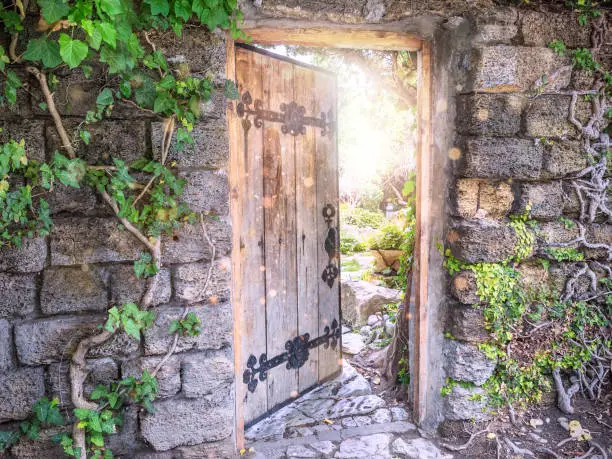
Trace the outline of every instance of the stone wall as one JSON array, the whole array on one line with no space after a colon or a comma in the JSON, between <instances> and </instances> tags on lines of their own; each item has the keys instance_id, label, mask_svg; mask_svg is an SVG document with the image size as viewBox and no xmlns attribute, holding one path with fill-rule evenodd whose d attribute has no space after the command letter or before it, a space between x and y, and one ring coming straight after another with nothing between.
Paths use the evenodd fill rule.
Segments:
<instances>
[{"instance_id":1,"label":"stone wall","mask_svg":"<svg viewBox=\"0 0 612 459\"><path fill-rule=\"evenodd\" d=\"M153 369L171 344L168 325L187 305L202 321L202 333L197 338L181 338L176 353L159 372L159 395L153 415L129 407L122 432L109 440L114 454L126 457L206 457L214 451L215 458L234 454L234 423L232 333L232 316L230 300L230 280L231 224L229 220L228 163L229 155L222 87L202 108L203 116L194 129L195 144L182 152L170 151L170 161L175 161L178 173L188 181L183 198L196 211L209 211L221 217L207 225L216 247L212 283L202 292L212 257L199 225L188 226L163 240L163 267L154 301L155 323L140 343L122 334L89 353L86 394L96 385ZM0 248L0 431L18 427L17 422L29 416L34 402L42 396L59 397L62 409L71 407L68 367L71 356L80 339L94 332L106 320L105 311L112 305L139 300L145 284L134 276L133 263L144 248L128 233L120 228L119 222L91 188L71 189L58 184L48 198L55 226L51 236L26 241L21 249ZM114 156L129 162L143 156L158 157L162 130L161 122L126 105L117 105L109 118L89 128L92 136L91 146L80 145L79 155L91 164L108 164ZM28 157L48 160L59 147L59 139L50 117L38 107L41 101L36 83L23 74L28 86L14 110L0 109L1 140L25 138ZM225 80L225 41L223 36L189 29L182 40L154 37L159 47L165 48L175 62L188 63L193 73L214 72L218 84ZM60 74L55 99L68 127L74 127L93 106L105 77L101 73L88 81L79 73ZM48 439L53 432L44 432L40 441L23 440L12 448L9 455L20 458L63 457L62 450Z\"/></svg>"}]
</instances>

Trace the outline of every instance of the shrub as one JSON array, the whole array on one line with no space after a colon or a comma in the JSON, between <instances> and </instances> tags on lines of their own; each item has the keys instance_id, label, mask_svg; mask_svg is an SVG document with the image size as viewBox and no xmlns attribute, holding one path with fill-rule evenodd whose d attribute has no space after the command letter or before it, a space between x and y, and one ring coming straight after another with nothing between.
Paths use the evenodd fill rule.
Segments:
<instances>
[{"instance_id":1,"label":"shrub","mask_svg":"<svg viewBox=\"0 0 612 459\"><path fill-rule=\"evenodd\" d=\"M393 224L388 224L381 228L369 241L369 248L373 250L386 250L401 249L404 242L404 235L402 230Z\"/></svg>"},{"instance_id":2,"label":"shrub","mask_svg":"<svg viewBox=\"0 0 612 459\"><path fill-rule=\"evenodd\" d=\"M349 208L342 212L341 216L343 224L355 226L361 228L379 228L385 223L385 216L380 212L375 212L361 208Z\"/></svg>"},{"instance_id":3,"label":"shrub","mask_svg":"<svg viewBox=\"0 0 612 459\"><path fill-rule=\"evenodd\" d=\"M366 246L363 242L359 241L356 237L350 234L342 235L340 239L340 252L344 255L349 255L356 252L362 252L366 250Z\"/></svg>"}]
</instances>

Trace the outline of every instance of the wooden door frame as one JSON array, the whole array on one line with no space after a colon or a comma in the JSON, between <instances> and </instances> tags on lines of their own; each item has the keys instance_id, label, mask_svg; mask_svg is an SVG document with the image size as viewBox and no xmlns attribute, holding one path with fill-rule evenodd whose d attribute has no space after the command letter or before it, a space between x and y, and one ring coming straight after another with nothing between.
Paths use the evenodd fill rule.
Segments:
<instances>
[{"instance_id":1,"label":"wooden door frame","mask_svg":"<svg viewBox=\"0 0 612 459\"><path fill-rule=\"evenodd\" d=\"M432 199L430 186L433 149L432 136L432 53L430 43L412 34L374 30L361 30L342 28L304 28L254 27L244 29L253 43L268 45L292 45L397 51L401 50L416 51L418 56L417 105L416 214L414 279L415 313L413 319L414 367L411 372L412 404L415 422L420 423L425 417L428 366L429 362L427 344L427 320L429 252L431 241L430 223ZM244 448L244 416L240 390L241 364L240 346L243 320L239 301L234 301L235 295L239 291L242 280L236 275L238 271L234 269L239 258L239 250L232 250L232 294L234 333L235 393L235 436L238 449ZM230 191L238 185L240 179L233 173L236 156L240 150L237 140L237 133L231 120L234 115L234 105L228 102L227 107L230 153L229 169ZM228 36L226 40L226 70L228 77L235 74L235 42ZM240 242L236 237L240 223L238 215L232 205L233 247L239 247Z\"/></svg>"}]
</instances>

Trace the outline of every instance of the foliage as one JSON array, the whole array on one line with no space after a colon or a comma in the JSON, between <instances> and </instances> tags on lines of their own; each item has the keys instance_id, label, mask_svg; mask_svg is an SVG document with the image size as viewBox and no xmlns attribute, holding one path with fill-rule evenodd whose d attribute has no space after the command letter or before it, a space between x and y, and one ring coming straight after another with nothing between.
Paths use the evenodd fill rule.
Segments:
<instances>
[{"instance_id":1,"label":"foliage","mask_svg":"<svg viewBox=\"0 0 612 459\"><path fill-rule=\"evenodd\" d=\"M578 250L574 248L554 247L546 247L545 249L546 253L550 255L554 259L559 262L566 261L580 261L584 259L584 254Z\"/></svg>"},{"instance_id":2,"label":"foliage","mask_svg":"<svg viewBox=\"0 0 612 459\"><path fill-rule=\"evenodd\" d=\"M177 333L181 336L187 336L194 337L199 335L201 331L201 321L194 312L189 312L184 319L171 321L171 323L168 331L170 334Z\"/></svg>"},{"instance_id":3,"label":"foliage","mask_svg":"<svg viewBox=\"0 0 612 459\"><path fill-rule=\"evenodd\" d=\"M510 221L509 225L514 231L517 238L517 242L514 250L515 254L514 260L519 261L529 257L532 253L535 240L535 235L527 227L528 225L532 226L536 223L529 219L531 208L531 204L528 204L523 214L510 216Z\"/></svg>"},{"instance_id":4,"label":"foliage","mask_svg":"<svg viewBox=\"0 0 612 459\"><path fill-rule=\"evenodd\" d=\"M340 238L340 252L344 255L350 255L356 252L362 252L366 250L366 244L359 240L354 236L350 234L342 234Z\"/></svg>"},{"instance_id":5,"label":"foliage","mask_svg":"<svg viewBox=\"0 0 612 459\"><path fill-rule=\"evenodd\" d=\"M344 225L351 225L360 228L380 228L386 220L381 211L373 211L358 207L353 207L343 206L341 209L341 223Z\"/></svg>"},{"instance_id":6,"label":"foliage","mask_svg":"<svg viewBox=\"0 0 612 459\"><path fill-rule=\"evenodd\" d=\"M153 311L141 311L135 303L126 303L119 310L115 305L108 310L108 318L104 328L109 332L113 333L120 329L124 330L128 335L140 341L140 334L142 330L150 328L154 319Z\"/></svg>"},{"instance_id":7,"label":"foliage","mask_svg":"<svg viewBox=\"0 0 612 459\"><path fill-rule=\"evenodd\" d=\"M151 277L156 275L160 271L154 262L153 262L151 254L147 252L141 252L138 260L134 262L134 270L136 275L139 279Z\"/></svg>"},{"instance_id":8,"label":"foliage","mask_svg":"<svg viewBox=\"0 0 612 459\"><path fill-rule=\"evenodd\" d=\"M369 239L368 244L369 248L373 250L400 250L404 242L404 232L396 224L387 224L381 228Z\"/></svg>"}]
</instances>

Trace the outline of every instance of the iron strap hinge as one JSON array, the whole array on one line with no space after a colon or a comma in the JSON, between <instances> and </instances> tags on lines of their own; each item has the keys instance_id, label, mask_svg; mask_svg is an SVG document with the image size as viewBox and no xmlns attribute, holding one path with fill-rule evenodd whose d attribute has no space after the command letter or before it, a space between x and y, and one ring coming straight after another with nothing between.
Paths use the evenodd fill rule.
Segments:
<instances>
[{"instance_id":1,"label":"iron strap hinge","mask_svg":"<svg viewBox=\"0 0 612 459\"><path fill-rule=\"evenodd\" d=\"M325 349L329 348L336 349L341 333L341 326L335 318L330 326L324 327L324 334L311 341L308 333L298 336L286 342L285 347L286 351L268 360L267 354L263 353L258 360L254 355L250 355L247 362L247 368L243 374L243 382L248 385L248 389L252 394L256 389L259 381L265 381L270 370L286 362L286 370L301 368L308 361L310 349L323 345Z\"/></svg>"}]
</instances>

